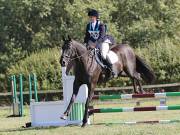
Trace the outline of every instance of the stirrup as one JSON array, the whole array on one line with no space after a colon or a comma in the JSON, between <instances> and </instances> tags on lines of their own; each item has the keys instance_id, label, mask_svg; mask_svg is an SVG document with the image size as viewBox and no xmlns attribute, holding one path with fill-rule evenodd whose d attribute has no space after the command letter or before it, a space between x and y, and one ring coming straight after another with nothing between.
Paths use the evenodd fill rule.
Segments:
<instances>
[{"instance_id":1,"label":"stirrup","mask_svg":"<svg viewBox=\"0 0 180 135\"><path fill-rule=\"evenodd\" d=\"M113 78L114 78L116 74L115 75L114 71L111 71L111 74Z\"/></svg>"}]
</instances>

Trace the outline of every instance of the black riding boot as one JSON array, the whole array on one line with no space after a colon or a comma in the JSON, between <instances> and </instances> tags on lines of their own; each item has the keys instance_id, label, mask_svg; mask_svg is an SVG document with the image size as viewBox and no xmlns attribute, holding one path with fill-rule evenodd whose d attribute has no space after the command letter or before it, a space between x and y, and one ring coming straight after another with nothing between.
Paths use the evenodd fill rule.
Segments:
<instances>
[{"instance_id":1,"label":"black riding boot","mask_svg":"<svg viewBox=\"0 0 180 135\"><path fill-rule=\"evenodd\" d=\"M107 67L110 71L111 72L111 76L114 77L115 75L114 71L113 70L113 65L110 63L109 62L107 59Z\"/></svg>"}]
</instances>

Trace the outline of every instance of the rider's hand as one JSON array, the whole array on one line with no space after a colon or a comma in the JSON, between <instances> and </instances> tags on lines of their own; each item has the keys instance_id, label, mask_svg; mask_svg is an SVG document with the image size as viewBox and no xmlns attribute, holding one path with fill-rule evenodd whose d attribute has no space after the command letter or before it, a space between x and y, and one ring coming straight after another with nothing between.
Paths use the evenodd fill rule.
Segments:
<instances>
[{"instance_id":1,"label":"rider's hand","mask_svg":"<svg viewBox=\"0 0 180 135\"><path fill-rule=\"evenodd\" d=\"M92 47L92 49L96 48L96 44L94 43L89 45L91 49Z\"/></svg>"},{"instance_id":2,"label":"rider's hand","mask_svg":"<svg viewBox=\"0 0 180 135\"><path fill-rule=\"evenodd\" d=\"M96 48L96 44L95 43L91 44L93 43L89 44L85 47L89 50L93 50L92 49Z\"/></svg>"},{"instance_id":3,"label":"rider's hand","mask_svg":"<svg viewBox=\"0 0 180 135\"><path fill-rule=\"evenodd\" d=\"M95 48L96 47L91 46L87 46L87 50L91 50Z\"/></svg>"}]
</instances>

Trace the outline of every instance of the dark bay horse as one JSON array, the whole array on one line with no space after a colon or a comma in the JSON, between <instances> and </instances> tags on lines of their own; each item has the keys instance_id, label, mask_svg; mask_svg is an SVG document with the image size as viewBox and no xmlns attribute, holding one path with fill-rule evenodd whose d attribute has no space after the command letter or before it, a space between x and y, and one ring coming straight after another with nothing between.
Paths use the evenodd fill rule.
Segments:
<instances>
[{"instance_id":1,"label":"dark bay horse","mask_svg":"<svg viewBox=\"0 0 180 135\"><path fill-rule=\"evenodd\" d=\"M64 44L62 47L62 54L60 59L60 63L62 67L67 67L69 63L73 61L74 65L74 69L75 79L73 85L73 93L68 106L64 113L64 115L60 118L65 119L66 119L68 115L75 98L77 96L79 89L82 84L87 84L88 88L88 97L86 101L85 108L85 114L84 114L82 127L86 125L88 117L88 108L90 101L91 100L97 83L101 81L103 69L102 68L96 61L94 56L93 55L92 50L87 50L85 46L78 42L68 37L68 39L64 39ZM117 45L111 49L118 57L118 61L114 64L113 65L116 70L117 75L120 76L127 76L131 78L133 82L134 90L135 94L137 92L136 81L139 86L140 90L141 93L142 91L141 82L140 84L141 77L148 83L154 82L155 76L152 70L141 58L136 55L135 54L131 47L127 45L119 44L121 45Z\"/></svg>"}]
</instances>

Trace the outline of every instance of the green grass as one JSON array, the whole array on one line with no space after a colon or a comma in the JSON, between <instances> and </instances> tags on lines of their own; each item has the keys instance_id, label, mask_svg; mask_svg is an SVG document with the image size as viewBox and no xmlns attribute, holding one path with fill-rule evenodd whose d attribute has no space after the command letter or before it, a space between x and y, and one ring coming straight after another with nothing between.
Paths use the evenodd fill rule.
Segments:
<instances>
[{"instance_id":1,"label":"green grass","mask_svg":"<svg viewBox=\"0 0 180 135\"><path fill-rule=\"evenodd\" d=\"M25 123L30 121L29 109L27 106L25 109L25 116L21 118L15 117L17 118L7 118L7 116L11 114L11 112L10 108L6 109L1 109L0 114L0 135L11 135L9 134L18 135L73 135L180 135L180 123L162 124L142 124L128 125L118 124L108 125L104 124L100 125L96 125L99 123L115 122L122 121L146 120L174 119L180 119L180 110L174 111L166 111L146 112L142 112L116 113L100 114L96 114L93 116L91 116L91 122L94 124L86 126L88 127L82 128L78 126L59 127L37 128L22 128L22 126L25 126ZM130 100L126 100L127 103L128 101L128 105L124 103L125 101L122 102L118 104L114 104L105 102L104 103L100 102L95 106L95 108L106 107L116 107L135 106L135 103ZM159 101L157 100L143 100L139 99L141 102L141 106L150 106L159 105ZM176 98L175 98L167 100L169 106L170 105L176 105L180 104L180 99Z\"/></svg>"}]
</instances>

